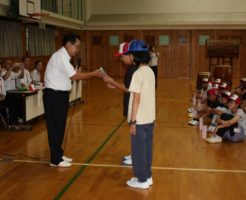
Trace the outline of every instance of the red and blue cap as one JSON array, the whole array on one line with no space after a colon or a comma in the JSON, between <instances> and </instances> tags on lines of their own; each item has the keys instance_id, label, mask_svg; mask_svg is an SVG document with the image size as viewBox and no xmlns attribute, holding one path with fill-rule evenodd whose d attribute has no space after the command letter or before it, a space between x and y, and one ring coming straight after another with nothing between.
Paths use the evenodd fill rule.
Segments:
<instances>
[{"instance_id":1,"label":"red and blue cap","mask_svg":"<svg viewBox=\"0 0 246 200\"><path fill-rule=\"evenodd\" d=\"M119 48L118 52L115 53L114 56L120 56L128 54L129 50L128 52L129 48L129 43L127 42L123 42L125 43L121 43L119 46Z\"/></svg>"}]
</instances>

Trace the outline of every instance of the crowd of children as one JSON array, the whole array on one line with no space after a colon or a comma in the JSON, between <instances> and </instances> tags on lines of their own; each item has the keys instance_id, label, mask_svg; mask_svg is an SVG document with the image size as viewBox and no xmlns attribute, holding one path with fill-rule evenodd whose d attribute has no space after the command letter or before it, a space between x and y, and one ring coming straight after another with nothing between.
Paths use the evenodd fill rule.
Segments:
<instances>
[{"instance_id":1,"label":"crowd of children","mask_svg":"<svg viewBox=\"0 0 246 200\"><path fill-rule=\"evenodd\" d=\"M206 140L209 143L221 143L222 141L237 142L244 140L246 133L246 77L240 78L240 85L234 89L231 89L227 83L221 81L221 79L216 79L213 83L207 78L202 78L202 85L201 89L195 92L193 98L193 107L188 109L189 115L192 119L187 123L192 126L196 126L200 123L204 121L209 124L207 125L209 126L207 130L209 134L210 133Z\"/></svg>"}]
</instances>

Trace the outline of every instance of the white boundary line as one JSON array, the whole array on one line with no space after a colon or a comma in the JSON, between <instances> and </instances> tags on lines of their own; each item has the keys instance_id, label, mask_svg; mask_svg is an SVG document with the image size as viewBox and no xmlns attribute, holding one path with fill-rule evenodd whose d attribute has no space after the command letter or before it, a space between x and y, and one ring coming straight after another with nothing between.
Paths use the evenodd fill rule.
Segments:
<instances>
[{"instance_id":1,"label":"white boundary line","mask_svg":"<svg viewBox=\"0 0 246 200\"><path fill-rule=\"evenodd\" d=\"M154 170L158 170L177 171L182 171L201 172L209 172L228 173L237 173L246 174L246 170L233 170L219 169L215 169L197 168L186 168L168 167L157 167L153 166L152 169ZM101 164L83 163L72 163L72 165L79 166L99 167L118 168L131 168L131 166L127 166L110 164ZM14 159L16 160L11 160L10 162L29 163L45 164L49 164L49 162L45 161L26 160L20 160ZM0 161L4 161L4 159L0 159Z\"/></svg>"}]
</instances>

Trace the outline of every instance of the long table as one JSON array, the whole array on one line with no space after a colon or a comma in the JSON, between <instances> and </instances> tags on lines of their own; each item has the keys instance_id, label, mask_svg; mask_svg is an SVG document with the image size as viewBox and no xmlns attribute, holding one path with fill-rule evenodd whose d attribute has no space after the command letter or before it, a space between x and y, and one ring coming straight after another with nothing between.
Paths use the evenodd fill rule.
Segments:
<instances>
[{"instance_id":1,"label":"long table","mask_svg":"<svg viewBox=\"0 0 246 200\"><path fill-rule=\"evenodd\" d=\"M40 89L39 90L31 91L24 91L14 90L8 91L8 94L11 98L11 96L15 98L17 95L17 99L21 99L22 111L22 117L25 124L32 120L33 119L44 114L43 100L42 95L43 97L43 91L44 90ZM81 80L79 81L73 81L72 84L72 88L70 92L69 98L69 102L74 102L72 101L80 100L82 97L82 82Z\"/></svg>"}]
</instances>

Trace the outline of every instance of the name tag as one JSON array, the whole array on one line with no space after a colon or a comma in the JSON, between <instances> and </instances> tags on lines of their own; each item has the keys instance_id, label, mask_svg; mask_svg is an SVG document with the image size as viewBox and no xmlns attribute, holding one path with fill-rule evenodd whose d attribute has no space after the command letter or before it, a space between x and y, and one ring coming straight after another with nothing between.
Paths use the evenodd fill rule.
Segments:
<instances>
[{"instance_id":1,"label":"name tag","mask_svg":"<svg viewBox=\"0 0 246 200\"><path fill-rule=\"evenodd\" d=\"M240 129L238 128L234 128L234 133L240 133Z\"/></svg>"}]
</instances>

